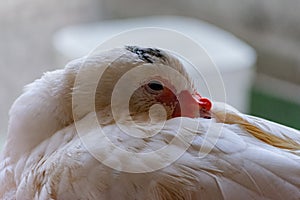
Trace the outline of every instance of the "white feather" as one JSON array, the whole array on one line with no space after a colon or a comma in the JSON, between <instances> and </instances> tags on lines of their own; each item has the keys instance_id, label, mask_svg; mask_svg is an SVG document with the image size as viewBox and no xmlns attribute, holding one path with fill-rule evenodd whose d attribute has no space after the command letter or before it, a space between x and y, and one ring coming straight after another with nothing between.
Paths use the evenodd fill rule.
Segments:
<instances>
[{"instance_id":1,"label":"white feather","mask_svg":"<svg viewBox=\"0 0 300 200\"><path fill-rule=\"evenodd\" d=\"M299 150L288 150L272 146L256 138L237 124L224 124L212 119L203 119L177 118L168 120L162 130L156 135L146 140L131 137L123 133L116 124L109 124L102 128L109 133L110 140L121 148L140 153L150 152L162 148L176 136L181 119L185 122L182 131L187 135L194 137L189 147L181 157L170 165L159 170L147 173L128 173L119 171L132 164L141 169L146 169L160 162L164 162L164 156L168 154L159 154L138 160L134 157L127 157L109 146L99 132L98 125L92 122L96 114L88 111L79 118L77 123L85 127L84 138L91 142L89 147L95 152L103 157L107 163L114 163L119 170L112 169L95 159L79 137L67 104L63 103L71 90L72 78L79 60L72 64L68 68L45 74L43 78L31 84L27 90L14 104L10 113L9 133L4 151L1 156L0 169L0 199L16 199L29 200L36 199L143 199L284 199L300 199L300 167ZM227 105L214 103L214 112L226 107L227 112L233 112L263 130L284 139L289 138L300 144L300 135L299 131L258 118L241 114ZM181 137L182 144L178 143L173 144L172 151L168 156L176 156L185 146L187 138ZM199 157L199 151L205 152L212 149L206 156ZM190 128L193 123L200 123L196 129ZM118 51L113 51L113 55L119 55Z\"/></svg>"}]
</instances>

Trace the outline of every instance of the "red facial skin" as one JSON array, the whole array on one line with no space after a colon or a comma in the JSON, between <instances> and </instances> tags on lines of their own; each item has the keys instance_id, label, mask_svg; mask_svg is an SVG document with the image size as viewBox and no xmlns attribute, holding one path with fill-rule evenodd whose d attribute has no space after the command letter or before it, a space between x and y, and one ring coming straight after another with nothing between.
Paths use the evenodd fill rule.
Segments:
<instances>
[{"instance_id":1,"label":"red facial skin","mask_svg":"<svg viewBox=\"0 0 300 200\"><path fill-rule=\"evenodd\" d=\"M196 92L193 96L189 91L185 90L181 92L177 95L175 95L173 91L172 91L166 87L164 87L164 89L161 94L160 94L156 97L158 101L164 104L168 105L172 104L176 106L172 115L172 118L179 117L186 117L195 118L197 117L210 118L210 114L209 112L212 106L212 104L210 100L204 97L202 97L197 93Z\"/></svg>"}]
</instances>

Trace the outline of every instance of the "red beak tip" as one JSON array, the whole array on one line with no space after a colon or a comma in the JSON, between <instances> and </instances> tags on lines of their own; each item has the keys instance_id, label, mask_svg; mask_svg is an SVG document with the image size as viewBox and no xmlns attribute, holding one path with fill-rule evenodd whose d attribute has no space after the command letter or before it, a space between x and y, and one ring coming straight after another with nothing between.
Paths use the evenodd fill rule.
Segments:
<instances>
[{"instance_id":1,"label":"red beak tip","mask_svg":"<svg viewBox=\"0 0 300 200\"><path fill-rule=\"evenodd\" d=\"M202 97L200 99L199 105L204 109L207 111L211 111L210 110L212 106L212 103L208 98Z\"/></svg>"}]
</instances>

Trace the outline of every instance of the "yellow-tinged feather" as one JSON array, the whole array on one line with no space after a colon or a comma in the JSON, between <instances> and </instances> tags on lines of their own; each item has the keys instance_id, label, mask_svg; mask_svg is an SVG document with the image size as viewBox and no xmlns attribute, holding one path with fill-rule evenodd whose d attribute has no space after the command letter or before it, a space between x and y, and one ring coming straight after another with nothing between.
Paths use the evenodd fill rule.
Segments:
<instances>
[{"instance_id":1,"label":"yellow-tinged feather","mask_svg":"<svg viewBox=\"0 0 300 200\"><path fill-rule=\"evenodd\" d=\"M238 114L230 112L226 112L218 111L220 112L215 112L214 115L218 121L223 123L230 124L237 124L239 125L248 132L258 139L266 143L275 147L276 147L289 150L300 150L300 144L291 139L286 136L285 135L286 138L284 139L270 133L269 133L250 123L238 115Z\"/></svg>"}]
</instances>

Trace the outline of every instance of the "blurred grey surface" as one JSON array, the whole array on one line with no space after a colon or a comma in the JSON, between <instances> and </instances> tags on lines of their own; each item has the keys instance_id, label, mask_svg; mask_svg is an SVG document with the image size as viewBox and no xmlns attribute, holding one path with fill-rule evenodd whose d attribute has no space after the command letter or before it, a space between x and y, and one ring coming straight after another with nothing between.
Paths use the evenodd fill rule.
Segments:
<instances>
[{"instance_id":1,"label":"blurred grey surface","mask_svg":"<svg viewBox=\"0 0 300 200\"><path fill-rule=\"evenodd\" d=\"M269 74L273 76L300 84L300 58L299 54L300 50L300 1L288 0L284 1L278 0L212 0L208 1L198 0L188 0L184 1L178 0L155 0L151 1L129 0L124 0L121 5L118 0L104 0L106 8L107 15L113 18L135 17L147 15L162 14L168 14L190 16L205 20L226 30L233 33L253 46L258 51L259 61L258 72Z\"/></svg>"},{"instance_id":2,"label":"blurred grey surface","mask_svg":"<svg viewBox=\"0 0 300 200\"><path fill-rule=\"evenodd\" d=\"M11 0L0 2L0 9L0 120L0 130L2 137L6 131L9 108L18 95L20 95L23 86L41 76L43 72L63 67L64 63L56 62L51 43L54 32L66 26L88 22L95 22L104 19L111 19L157 15L180 15L194 17L216 25L234 34L248 43L255 48L258 54L258 62L257 73L291 83L298 88L300 84L300 11L300 2L296 0L212 0L208 1L200 0L123 0L75 0L71 1L65 0L42 1L34 0ZM286 91L292 93L294 91Z\"/></svg>"}]
</instances>

